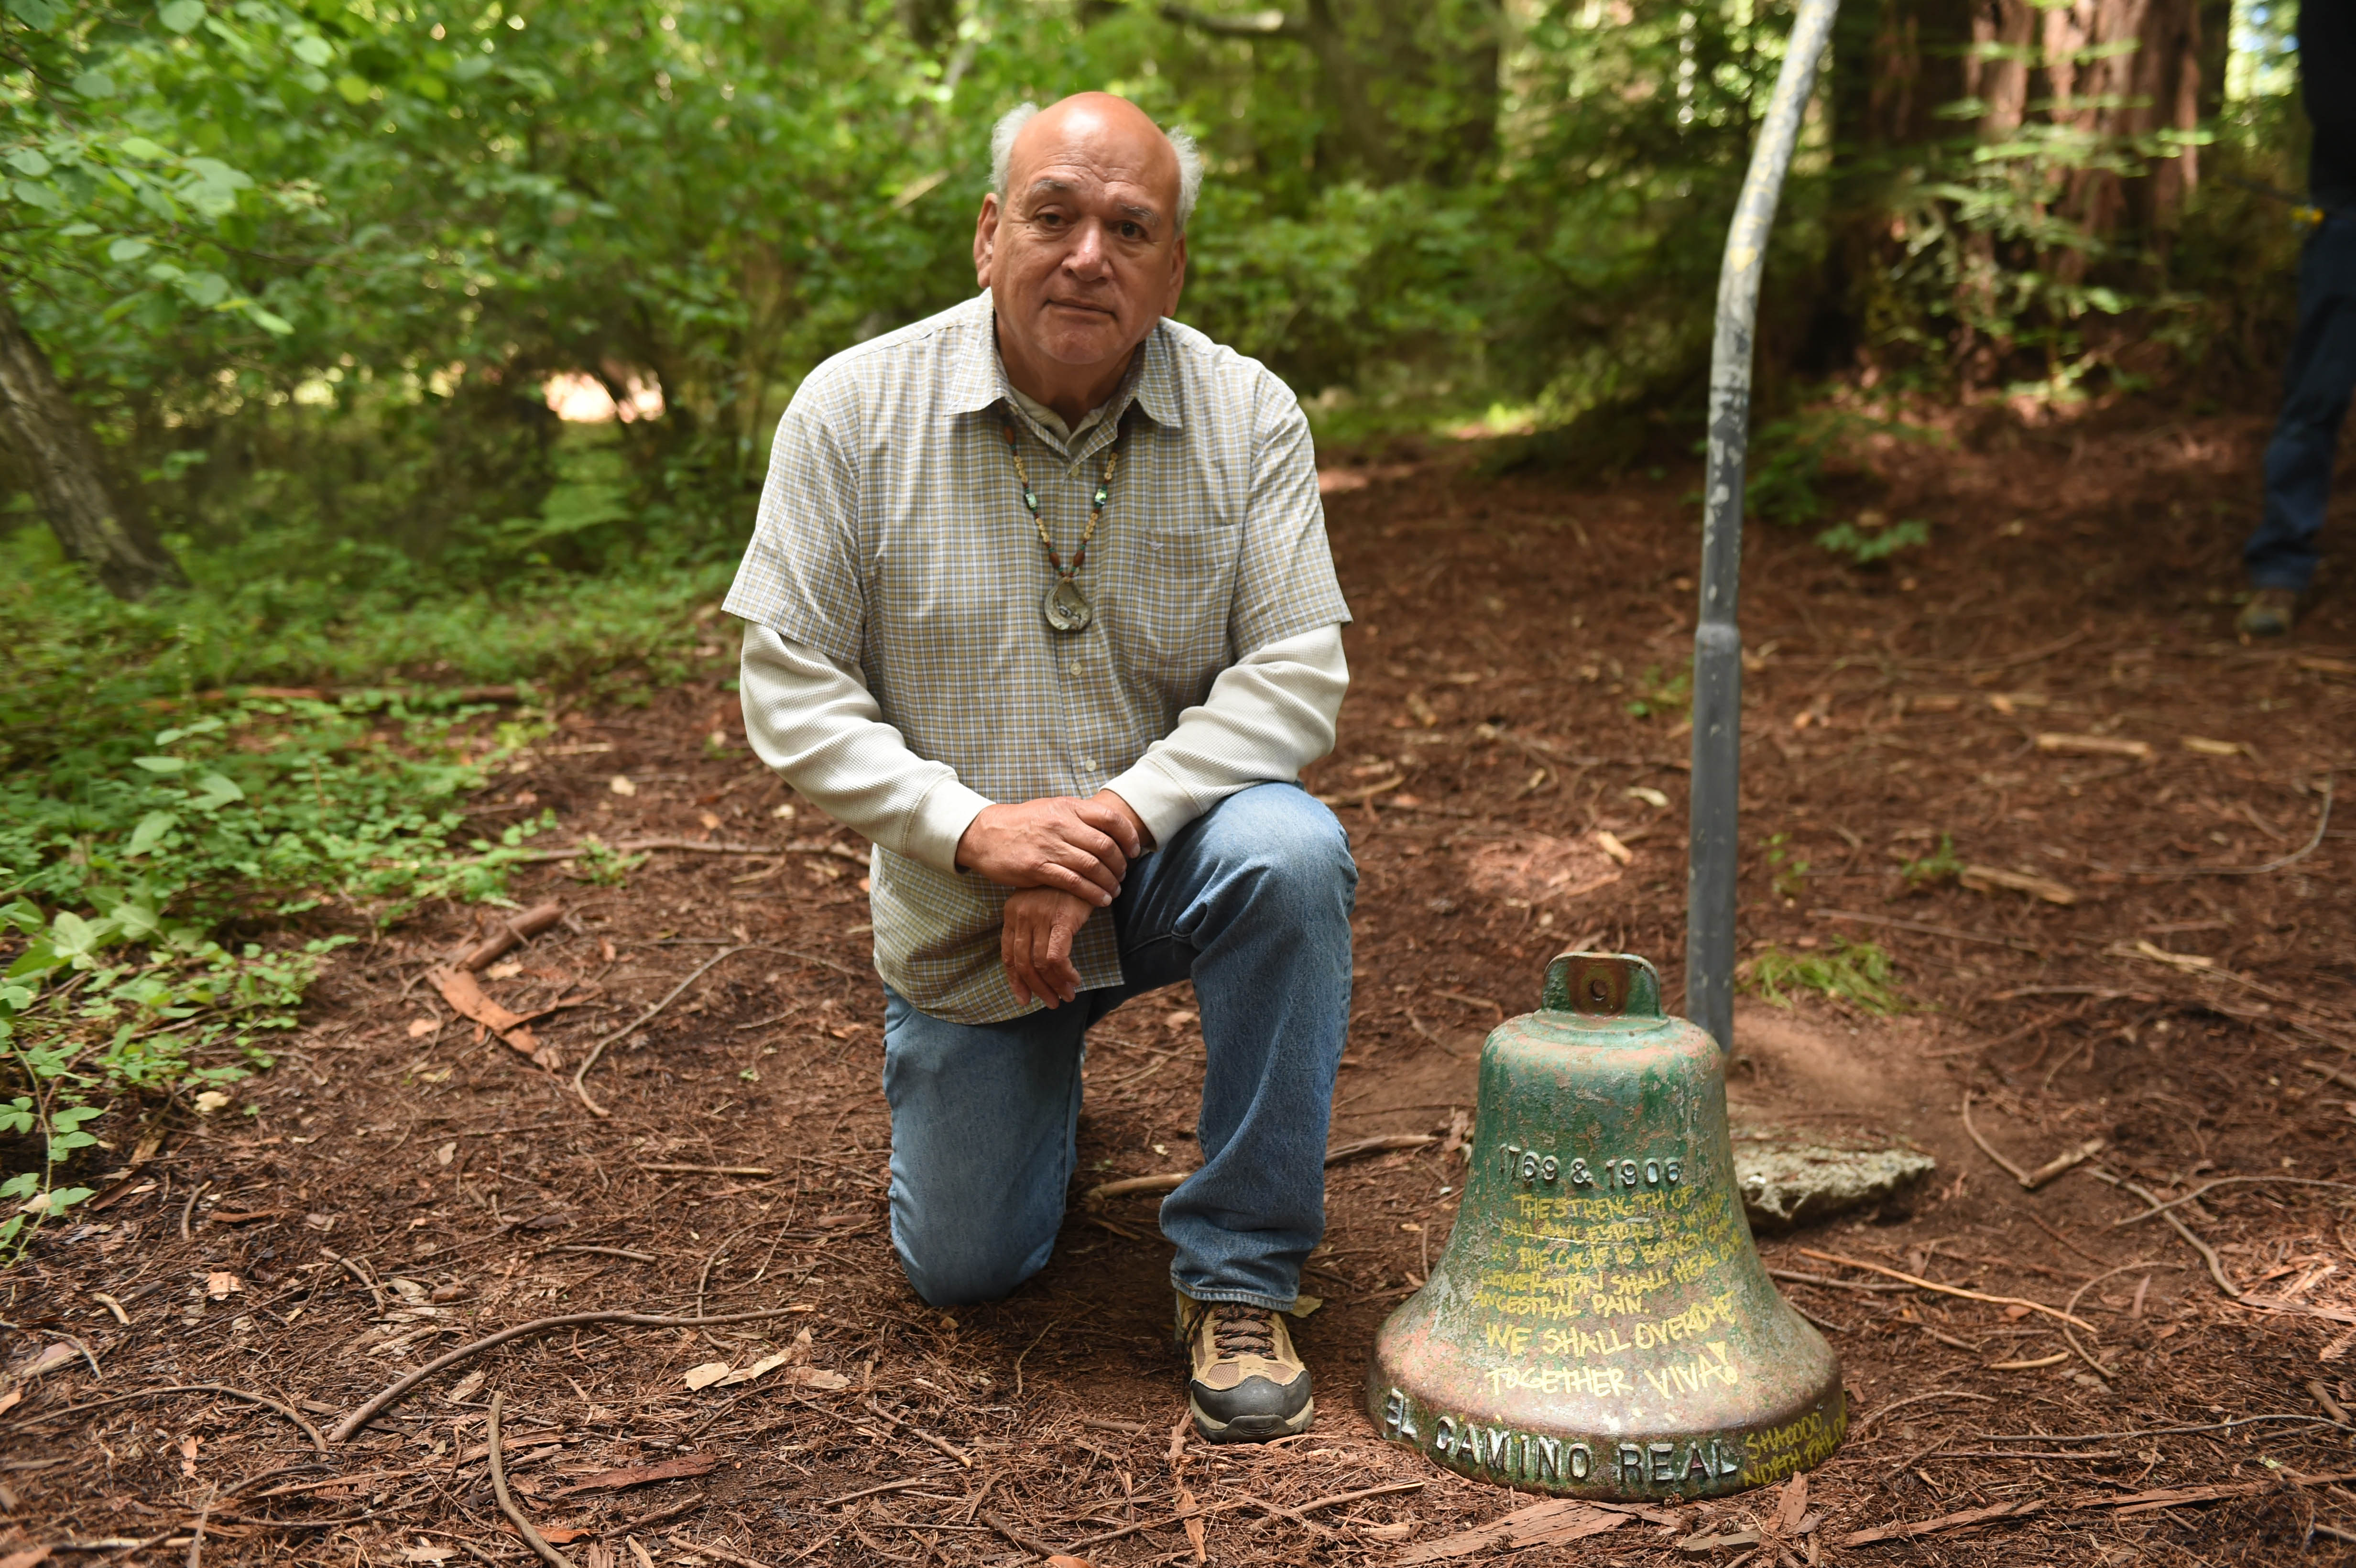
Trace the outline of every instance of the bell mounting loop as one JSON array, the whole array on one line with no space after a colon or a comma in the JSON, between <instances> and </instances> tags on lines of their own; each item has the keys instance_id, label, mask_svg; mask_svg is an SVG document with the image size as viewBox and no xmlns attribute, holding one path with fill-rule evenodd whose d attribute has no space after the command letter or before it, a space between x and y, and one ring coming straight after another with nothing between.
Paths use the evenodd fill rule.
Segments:
<instances>
[{"instance_id":1,"label":"bell mounting loop","mask_svg":"<svg viewBox=\"0 0 2356 1568\"><path fill-rule=\"evenodd\" d=\"M1662 1019L1660 977L1650 962L1633 955L1567 951L1550 961L1543 986L1541 1008L1547 1012L1567 1012L1588 1017Z\"/></svg>"}]
</instances>

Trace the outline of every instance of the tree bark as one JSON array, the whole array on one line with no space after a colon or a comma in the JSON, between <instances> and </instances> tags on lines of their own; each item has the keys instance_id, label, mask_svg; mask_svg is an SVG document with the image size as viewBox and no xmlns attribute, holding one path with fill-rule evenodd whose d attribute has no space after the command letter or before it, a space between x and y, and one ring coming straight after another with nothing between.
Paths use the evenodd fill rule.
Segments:
<instances>
[{"instance_id":1,"label":"tree bark","mask_svg":"<svg viewBox=\"0 0 2356 1568\"><path fill-rule=\"evenodd\" d=\"M1953 128L1937 112L1965 96L1964 69L1972 42L1971 0L1847 0L1837 18L1826 89L1834 147L1826 221L1828 242L1824 269L1807 286L1815 293L1814 309L1798 368L1817 376L1847 370L1867 341L1876 284L1902 242L1890 230L1900 190L1918 177Z\"/></svg>"},{"instance_id":2,"label":"tree bark","mask_svg":"<svg viewBox=\"0 0 2356 1568\"><path fill-rule=\"evenodd\" d=\"M2214 86L2202 79L2216 53L2203 39L2203 10L2213 27L2215 7L2196 0L1975 0L1974 50L1965 66L1965 91L1986 105L1979 127L1984 141L2001 141L2032 121L2074 133L2089 146L2126 148L2163 132L2187 137L2173 155L2148 157L2139 177L2092 164L2071 176L2057 210L2089 235L2106 239L2125 227L2162 241L2200 177L2198 153L2188 140ZM2059 258L2061 272L2073 272L2081 258Z\"/></svg>"},{"instance_id":3,"label":"tree bark","mask_svg":"<svg viewBox=\"0 0 2356 1568\"><path fill-rule=\"evenodd\" d=\"M0 294L0 429L30 475L42 512L67 555L91 571L105 589L121 599L135 600L158 588L186 586L187 579L177 560L108 494L95 445L75 408L63 392L48 358L31 340L8 299Z\"/></svg>"}]
</instances>

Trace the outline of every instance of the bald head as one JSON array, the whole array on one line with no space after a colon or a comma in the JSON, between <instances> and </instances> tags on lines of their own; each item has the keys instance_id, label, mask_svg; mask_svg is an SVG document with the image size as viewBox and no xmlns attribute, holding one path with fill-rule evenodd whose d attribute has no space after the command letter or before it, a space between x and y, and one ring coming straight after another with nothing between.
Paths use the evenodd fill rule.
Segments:
<instances>
[{"instance_id":1,"label":"bald head","mask_svg":"<svg viewBox=\"0 0 2356 1568\"><path fill-rule=\"evenodd\" d=\"M977 283L993 295L999 353L1012 386L1073 421L1105 400L1160 319L1174 311L1183 285L1186 256L1184 228L1199 182L1200 160L1190 140L1167 134L1133 104L1109 94L1089 93L1069 98L1044 111L1020 110L1001 120L992 141L994 188L982 201L974 240Z\"/></svg>"},{"instance_id":2,"label":"bald head","mask_svg":"<svg viewBox=\"0 0 2356 1568\"><path fill-rule=\"evenodd\" d=\"M1202 157L1194 138L1183 130L1163 130L1131 101L1110 93L1087 92L1068 97L1043 110L1028 102L1008 112L994 125L991 142L991 190L1003 199L1046 150L1059 150L1067 144L1093 146L1132 165L1141 182L1159 189L1168 181L1171 193L1165 213L1177 233L1183 233L1195 208L1203 174Z\"/></svg>"}]
</instances>

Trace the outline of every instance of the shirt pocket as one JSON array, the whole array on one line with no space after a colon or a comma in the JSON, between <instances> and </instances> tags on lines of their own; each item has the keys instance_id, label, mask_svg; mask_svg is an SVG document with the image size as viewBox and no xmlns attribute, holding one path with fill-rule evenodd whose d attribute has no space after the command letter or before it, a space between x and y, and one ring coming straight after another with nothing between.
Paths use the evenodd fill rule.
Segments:
<instances>
[{"instance_id":1,"label":"shirt pocket","mask_svg":"<svg viewBox=\"0 0 2356 1568\"><path fill-rule=\"evenodd\" d=\"M1122 668L1158 686L1179 706L1199 701L1212 680L1229 662L1229 628L1243 530L1237 523L1208 520L1150 524L1136 530L1134 549L1121 575L1121 604L1111 628Z\"/></svg>"}]
</instances>

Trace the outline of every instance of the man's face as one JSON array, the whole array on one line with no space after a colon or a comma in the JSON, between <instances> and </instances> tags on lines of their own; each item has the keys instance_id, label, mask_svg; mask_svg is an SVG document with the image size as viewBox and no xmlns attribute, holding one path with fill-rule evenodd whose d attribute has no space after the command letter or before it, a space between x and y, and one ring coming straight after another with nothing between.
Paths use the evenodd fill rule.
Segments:
<instances>
[{"instance_id":1,"label":"man's face","mask_svg":"<svg viewBox=\"0 0 2356 1568\"><path fill-rule=\"evenodd\" d=\"M1158 318L1174 310L1183 283L1186 245L1176 230L1179 169L1167 141L1142 113L1119 100L1080 100L1056 105L1027 124L1013 148L1005 198L986 197L978 224L975 251L978 281L993 293L1002 346L1011 360L1048 361L1077 369L1119 360L1145 338Z\"/></svg>"}]
</instances>

